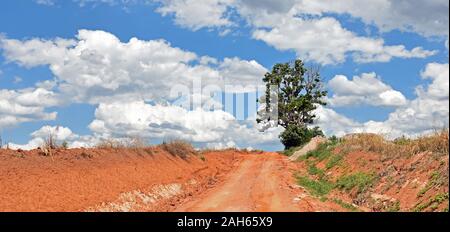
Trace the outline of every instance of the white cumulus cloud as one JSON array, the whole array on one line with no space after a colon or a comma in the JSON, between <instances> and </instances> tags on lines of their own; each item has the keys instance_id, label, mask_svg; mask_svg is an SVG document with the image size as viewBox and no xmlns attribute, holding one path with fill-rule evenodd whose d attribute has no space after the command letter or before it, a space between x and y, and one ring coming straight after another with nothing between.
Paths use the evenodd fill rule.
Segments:
<instances>
[{"instance_id":1,"label":"white cumulus cloud","mask_svg":"<svg viewBox=\"0 0 450 232\"><path fill-rule=\"evenodd\" d=\"M394 58L424 58L436 54L437 51L431 51L418 47L409 50L402 45L386 45L383 39L358 36L354 33L342 27L341 23L335 19L330 17L316 18L304 18L287 16L279 20L281 21L268 29L258 29L253 32L253 37L275 47L280 50L292 50L296 52L298 57L311 61L323 64L332 64L344 62L348 56L353 57L354 61L361 63L376 62L387 62Z\"/></svg>"},{"instance_id":2,"label":"white cumulus cloud","mask_svg":"<svg viewBox=\"0 0 450 232\"><path fill-rule=\"evenodd\" d=\"M95 113L95 120L90 124L89 128L96 134L106 137L115 137L140 136L151 139L182 139L197 143L203 143L209 146L223 144L235 144L240 147L246 147L250 145L270 143L277 143L280 128L274 128L266 132L262 133L257 130L254 120L241 122L237 120L230 114L221 110L211 111L207 111L200 108L190 111L178 106L151 105L141 101L135 101L133 102L119 102L104 104L100 104Z\"/></svg>"},{"instance_id":3,"label":"white cumulus cloud","mask_svg":"<svg viewBox=\"0 0 450 232\"><path fill-rule=\"evenodd\" d=\"M0 128L13 126L25 122L45 120L53 120L57 117L57 112L46 112L45 108L59 104L55 94L56 93L40 88L33 89L29 87L28 89L16 90L12 90L0 89Z\"/></svg>"},{"instance_id":4,"label":"white cumulus cloud","mask_svg":"<svg viewBox=\"0 0 450 232\"><path fill-rule=\"evenodd\" d=\"M364 73L359 76L354 76L352 80L350 80L345 76L341 75L337 75L328 82L328 86L333 92L333 96L329 100L332 106L348 106L361 105L384 106L394 106L396 107L404 105L408 102L405 97L401 92L392 89L392 87L382 82L382 80L374 73Z\"/></svg>"},{"instance_id":5,"label":"white cumulus cloud","mask_svg":"<svg viewBox=\"0 0 450 232\"><path fill-rule=\"evenodd\" d=\"M318 108L317 113L319 117L317 123L320 126L329 134L343 135L347 133L362 132L376 133L383 134L390 138L398 137L403 135L412 136L418 136L448 127L449 123L449 63L428 63L421 75L425 78L431 79L431 83L426 86L419 85L416 89L416 98L397 108L394 112L390 113L385 121L376 121L358 122L335 112L333 109L322 107Z\"/></svg>"},{"instance_id":6,"label":"white cumulus cloud","mask_svg":"<svg viewBox=\"0 0 450 232\"><path fill-rule=\"evenodd\" d=\"M172 101L171 90L174 85L182 85L188 88L192 95L196 90L191 90L195 81L200 81L202 86L217 84L223 91L224 85L256 85L261 84L262 77L267 70L262 66L253 60L248 61L237 58L225 58L222 62L210 57L199 57L197 54L174 47L164 40L152 40L146 41L132 38L127 42L122 42L113 34L103 31L80 30L75 39L63 39L59 38L48 40L39 39L21 40L0 38L0 47L7 62L15 62L26 67L34 67L47 64L57 80L55 88L61 95L64 101L97 104L101 102L112 101L119 99L128 99L154 101L160 99Z\"/></svg>"},{"instance_id":7,"label":"white cumulus cloud","mask_svg":"<svg viewBox=\"0 0 450 232\"><path fill-rule=\"evenodd\" d=\"M70 128L59 126L52 126L46 125L35 131L30 134L31 139L28 143L24 144L18 144L10 143L9 147L13 149L19 149L28 150L35 149L39 147L43 147L50 137L51 136L54 143L60 145L66 141L69 148L91 147L99 142L99 138L95 138L91 136L81 136L73 132Z\"/></svg>"},{"instance_id":8,"label":"white cumulus cloud","mask_svg":"<svg viewBox=\"0 0 450 232\"><path fill-rule=\"evenodd\" d=\"M183 27L191 29L195 31L204 28L224 27L231 26L232 22L227 14L228 6L235 1L233 0L155 0L161 4L156 10L164 16L173 14L175 23Z\"/></svg>"}]
</instances>

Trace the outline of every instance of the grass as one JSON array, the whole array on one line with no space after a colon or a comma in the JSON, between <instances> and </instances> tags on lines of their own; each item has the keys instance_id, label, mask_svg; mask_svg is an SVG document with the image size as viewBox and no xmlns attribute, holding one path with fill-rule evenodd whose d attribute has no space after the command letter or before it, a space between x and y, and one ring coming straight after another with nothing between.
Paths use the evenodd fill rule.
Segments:
<instances>
[{"instance_id":1,"label":"grass","mask_svg":"<svg viewBox=\"0 0 450 232\"><path fill-rule=\"evenodd\" d=\"M441 177L440 173L436 171L434 171L431 175L429 181L424 188L423 188L418 192L417 197L421 197L433 187L436 186L440 186L442 183L440 176Z\"/></svg>"},{"instance_id":2,"label":"grass","mask_svg":"<svg viewBox=\"0 0 450 232\"><path fill-rule=\"evenodd\" d=\"M370 187L371 187L376 178L377 177L373 174L369 174L361 172L357 172L357 173L341 176L336 182L336 188L343 190L348 192L354 189L355 187L358 188L358 193L364 192L366 190Z\"/></svg>"},{"instance_id":3,"label":"grass","mask_svg":"<svg viewBox=\"0 0 450 232\"><path fill-rule=\"evenodd\" d=\"M320 197L323 196L327 195L334 187L333 183L322 179L323 180L313 180L307 177L303 176L298 176L297 178L298 184L302 186L308 190L312 195Z\"/></svg>"},{"instance_id":4,"label":"grass","mask_svg":"<svg viewBox=\"0 0 450 232\"><path fill-rule=\"evenodd\" d=\"M375 134L357 134L349 136L343 142L342 150L348 152L357 150L358 151L374 152L383 155L388 158L394 158L403 155L408 157L424 152L429 152L440 155L449 155L449 133L448 129L443 129L445 130L437 131L432 134L422 136L414 139L403 137L398 138L392 141L387 140L382 136Z\"/></svg>"},{"instance_id":5,"label":"grass","mask_svg":"<svg viewBox=\"0 0 450 232\"><path fill-rule=\"evenodd\" d=\"M182 158L185 159L190 155L198 154L197 153L197 152L190 143L187 142L182 140L172 140L174 141L164 142L160 145L162 149L166 151L170 154L174 156L177 156Z\"/></svg>"},{"instance_id":6,"label":"grass","mask_svg":"<svg viewBox=\"0 0 450 232\"><path fill-rule=\"evenodd\" d=\"M376 178L373 174L368 174L360 172L354 174L342 176L334 183L324 178L324 174L322 170L311 164L308 168L308 173L319 177L318 181L305 176L296 176L297 181L299 185L303 187L312 195L320 198L326 200L326 196L334 189L338 189L346 191L350 191L355 188L358 188L358 193L361 193L367 190L372 184ZM358 210L357 208L350 204L334 199L335 202L343 207L352 211Z\"/></svg>"},{"instance_id":7,"label":"grass","mask_svg":"<svg viewBox=\"0 0 450 232\"><path fill-rule=\"evenodd\" d=\"M51 133L49 133L47 137L39 148L41 150L41 154L44 156L53 156L53 150L58 148L59 147L56 142L55 136Z\"/></svg>"},{"instance_id":8,"label":"grass","mask_svg":"<svg viewBox=\"0 0 450 232\"><path fill-rule=\"evenodd\" d=\"M325 175L325 174L323 170L316 167L316 165L312 163L308 165L308 174L318 176L322 180Z\"/></svg>"},{"instance_id":9,"label":"grass","mask_svg":"<svg viewBox=\"0 0 450 232\"><path fill-rule=\"evenodd\" d=\"M96 143L96 148L103 149L122 149L126 148L137 149L148 147L146 143L142 138L138 137L128 137L130 138L118 139L110 138L101 140L97 145Z\"/></svg>"},{"instance_id":10,"label":"grass","mask_svg":"<svg viewBox=\"0 0 450 232\"><path fill-rule=\"evenodd\" d=\"M305 160L311 158L309 157L313 157L319 160L319 161L323 160L327 158L331 155L332 151L331 151L333 147L342 142L343 140L336 137L337 136L333 136L329 138L327 142L319 144L318 148L314 150L309 152L303 156L299 157L299 161ZM296 147L293 147L280 152L279 153L287 156L291 156L297 151L301 149L304 145Z\"/></svg>"},{"instance_id":11,"label":"grass","mask_svg":"<svg viewBox=\"0 0 450 232\"><path fill-rule=\"evenodd\" d=\"M293 147L291 148L290 148L280 152L280 153L284 155L289 156L293 155L294 153L300 149L302 148L300 147Z\"/></svg>"},{"instance_id":12,"label":"grass","mask_svg":"<svg viewBox=\"0 0 450 232\"><path fill-rule=\"evenodd\" d=\"M328 170L332 168L340 163L343 157L344 156L339 154L337 155L332 155L328 162L327 163L325 167Z\"/></svg>"},{"instance_id":13,"label":"grass","mask_svg":"<svg viewBox=\"0 0 450 232\"><path fill-rule=\"evenodd\" d=\"M386 212L396 212L400 211L400 201L397 200L397 201L386 209Z\"/></svg>"},{"instance_id":14,"label":"grass","mask_svg":"<svg viewBox=\"0 0 450 232\"><path fill-rule=\"evenodd\" d=\"M340 199L334 198L333 201L334 202L342 207L351 211L354 212L358 211L359 209L352 204L345 202Z\"/></svg>"},{"instance_id":15,"label":"grass","mask_svg":"<svg viewBox=\"0 0 450 232\"><path fill-rule=\"evenodd\" d=\"M425 203L420 203L415 206L412 211L417 212L421 212L428 208L429 208L433 211L435 211L438 207L440 204L449 199L449 193L439 193Z\"/></svg>"},{"instance_id":16,"label":"grass","mask_svg":"<svg viewBox=\"0 0 450 232\"><path fill-rule=\"evenodd\" d=\"M346 192L350 192L357 191L358 196L364 197L361 193L368 191L378 180L378 176L376 172L356 172L343 174L332 181L326 177L326 172L331 169L339 165L345 167L344 156L351 152L376 153L380 155L382 160L390 160L398 158L408 158L415 155L426 152L432 154L436 160L444 155L448 155L449 142L448 137L448 130L442 130L426 136L419 137L414 139L403 137L391 141L386 139L379 135L373 134L354 134L342 139L331 139L326 143L320 144L316 150L309 152L298 159L305 162L308 172L303 176L296 176L298 184L302 186L312 195L325 200L330 192L334 189ZM441 203L448 200L448 193L444 194L439 194L432 198L420 202L414 207L413 211L435 211L441 208L447 212L449 207L443 208ZM438 187L448 183L448 175L439 171L435 171L429 176L429 181L425 187L419 191L417 197L422 197L434 187ZM401 210L400 201L396 201L384 206L384 211L393 212L397 212ZM358 210L355 206L339 200L340 199L330 199L334 202L349 210ZM361 160L359 165L363 167L369 165L367 160ZM315 165L320 162L326 164L322 170ZM388 180L388 185L392 185L393 180ZM446 162L441 161L441 167Z\"/></svg>"},{"instance_id":17,"label":"grass","mask_svg":"<svg viewBox=\"0 0 450 232\"><path fill-rule=\"evenodd\" d=\"M305 160L310 158L312 157L319 161L325 160L325 159L329 158L332 154L331 147L329 143L323 143L319 145L318 148L312 151L310 151L306 154L304 156L300 157L301 160Z\"/></svg>"}]
</instances>

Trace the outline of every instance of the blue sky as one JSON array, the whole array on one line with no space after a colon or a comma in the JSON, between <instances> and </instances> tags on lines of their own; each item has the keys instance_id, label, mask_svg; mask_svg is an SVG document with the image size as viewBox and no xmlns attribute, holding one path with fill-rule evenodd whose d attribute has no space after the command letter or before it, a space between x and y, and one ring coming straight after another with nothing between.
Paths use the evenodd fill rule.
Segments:
<instances>
[{"instance_id":1,"label":"blue sky","mask_svg":"<svg viewBox=\"0 0 450 232\"><path fill-rule=\"evenodd\" d=\"M448 14L434 14L437 18L423 19L413 11L402 11L404 15L393 15L399 9L389 9L376 15L361 15L360 5L351 0L340 2L341 6L334 7L324 1L319 9L310 7L302 1L264 1L258 9L252 8L252 0L214 0L203 6L202 1L192 2L188 0L154 1L57 1L44 1L21 0L0 2L0 62L0 90L4 91L2 98L10 104L2 106L0 98L0 115L5 121L0 120L0 133L4 139L18 146L31 147L41 141L42 129L57 130L62 140L69 140L74 145L91 145L99 138L133 136L122 131L128 130L143 136L154 144L167 138L185 136L185 129L172 129L186 126L193 135L185 138L200 146L227 146L254 147L273 150L282 149L277 139L278 130L248 139L254 133L259 133L249 124L242 134L236 132L237 128L249 122L209 122L213 126L199 131L188 127L195 122L155 120L159 130L133 121L125 121L115 124L98 115L102 104L106 109L117 101L114 91L110 92L111 98L102 96L104 100L69 94L62 89L61 84L78 75L75 71L64 76L49 67L57 62L52 58L37 65L26 60L27 55L40 59L36 50L45 49L41 46L29 47L23 52L17 52L24 44L12 44L4 41L53 41L57 38L76 41L80 46L79 30L102 31L117 37L122 44L134 37L141 41L151 41L163 39L170 49L178 48L185 52L194 53L198 58L205 56L215 58L217 62L205 65L212 72L219 70L225 79L229 77L231 83L240 84L239 76L252 75L255 83L263 76L249 70L251 65L257 66L262 74L276 63L301 58L309 64L319 64L332 103L318 113L323 121L316 122L330 135L364 131L385 133L415 135L425 133L436 127L448 126L448 31ZM53 104L22 103L18 95L31 92L41 87L60 100ZM28 110L37 109L42 113L56 112L57 116L47 120L42 116L8 111L8 106ZM410 1L414 8L433 11L438 7L448 10L448 3L436 1L437 6L420 1ZM331 32L319 26L324 24L342 31L336 36L329 37L329 41L321 46L320 35ZM150 114L144 117L155 125L152 119L151 96L141 99L131 98L130 102L142 101L150 109L135 114ZM318 44L311 44L301 30L307 30L318 35ZM350 81L355 81L354 76L363 77L353 88L336 75L343 75ZM43 81L56 80L56 86L40 87ZM100 129L92 126L93 121L101 121L105 126ZM358 55L371 56L363 62L353 57ZM422 85L426 93L418 96L416 89ZM345 40L354 40L343 47L338 36ZM433 108L431 113L424 105L447 105ZM281 12L270 10L274 4L279 4ZM187 63L194 68L201 61L193 60ZM395 126L404 122L409 122L418 126ZM117 112L121 120L128 117L125 112ZM123 86L131 94L137 91L130 86ZM211 132L210 140L198 133ZM342 47L345 58L341 59L338 52ZM98 35L92 32L88 39L94 40ZM391 46L405 46L393 52ZM440 22L446 29L442 30L435 22ZM378 46L375 53L367 47ZM226 76L238 72L237 78ZM150 88L138 91L150 92L154 89ZM225 65L227 58L236 58ZM15 92L7 97L6 90ZM289 26L299 30L284 30ZM19 119L25 120L5 120L7 117ZM367 4L380 4L369 0ZM55 59L72 59L68 56ZM424 79L428 69L430 75ZM431 120L434 124L424 125ZM116 78L113 70L111 78ZM435 92L443 93L437 97ZM436 86L442 89L433 90ZM177 83L175 76L173 84Z\"/></svg>"}]
</instances>

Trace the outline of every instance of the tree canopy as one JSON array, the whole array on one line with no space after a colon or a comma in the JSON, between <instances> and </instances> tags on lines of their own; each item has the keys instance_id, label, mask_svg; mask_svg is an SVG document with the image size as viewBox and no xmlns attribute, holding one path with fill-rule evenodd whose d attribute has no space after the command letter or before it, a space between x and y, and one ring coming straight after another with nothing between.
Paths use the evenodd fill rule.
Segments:
<instances>
[{"instance_id":1,"label":"tree canopy","mask_svg":"<svg viewBox=\"0 0 450 232\"><path fill-rule=\"evenodd\" d=\"M313 124L316 117L314 111L320 105L327 105L323 98L327 95L327 91L323 90L323 86L318 68L311 67L307 69L301 60L298 59L292 62L275 64L271 72L266 73L263 79L266 85L266 90L265 95L260 101L265 107L258 112L257 122L261 124L272 125L279 125L286 128L286 133L292 134L295 131L296 136L305 137L299 134L301 130L305 134L318 134L316 133L307 133L309 125ZM284 138L283 133L279 138ZM269 125L262 128L267 129ZM313 129L318 131L318 128Z\"/></svg>"}]
</instances>

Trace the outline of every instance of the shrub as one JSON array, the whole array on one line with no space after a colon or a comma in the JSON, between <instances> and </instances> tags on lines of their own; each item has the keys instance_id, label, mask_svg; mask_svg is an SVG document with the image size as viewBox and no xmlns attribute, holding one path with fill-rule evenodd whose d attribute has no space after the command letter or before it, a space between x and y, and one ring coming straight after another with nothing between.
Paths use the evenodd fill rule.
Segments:
<instances>
[{"instance_id":1,"label":"shrub","mask_svg":"<svg viewBox=\"0 0 450 232\"><path fill-rule=\"evenodd\" d=\"M328 138L328 139L331 144L335 145L339 143L340 141L340 139L338 138L334 135Z\"/></svg>"},{"instance_id":2,"label":"shrub","mask_svg":"<svg viewBox=\"0 0 450 232\"><path fill-rule=\"evenodd\" d=\"M145 148L147 145L144 139L136 136L134 137L123 138L121 139L109 138L101 140L96 146L97 148L104 149L117 149L128 148L132 149Z\"/></svg>"},{"instance_id":3,"label":"shrub","mask_svg":"<svg viewBox=\"0 0 450 232\"><path fill-rule=\"evenodd\" d=\"M92 154L85 152L83 152L79 155L83 158L93 158L94 156Z\"/></svg>"},{"instance_id":4,"label":"shrub","mask_svg":"<svg viewBox=\"0 0 450 232\"><path fill-rule=\"evenodd\" d=\"M57 148L57 145L53 134L49 133L48 137L44 140L43 144L39 147L41 151L41 154L45 156L52 156L53 154L53 150Z\"/></svg>"},{"instance_id":5,"label":"shrub","mask_svg":"<svg viewBox=\"0 0 450 232\"><path fill-rule=\"evenodd\" d=\"M63 141L61 145L61 148L66 149L68 149L68 142L67 141Z\"/></svg>"},{"instance_id":6,"label":"shrub","mask_svg":"<svg viewBox=\"0 0 450 232\"><path fill-rule=\"evenodd\" d=\"M130 148L136 149L143 148L147 147L147 143L146 142L143 138L136 136L132 137L131 137L125 140L124 143L125 147Z\"/></svg>"},{"instance_id":7,"label":"shrub","mask_svg":"<svg viewBox=\"0 0 450 232\"><path fill-rule=\"evenodd\" d=\"M119 140L118 139L108 138L109 139L104 139L99 142L96 146L97 148L104 149L114 149L123 148L125 147L123 143Z\"/></svg>"},{"instance_id":8,"label":"shrub","mask_svg":"<svg viewBox=\"0 0 450 232\"><path fill-rule=\"evenodd\" d=\"M310 129L306 127L303 127L294 125L291 125L287 126L286 130L281 133L279 137L280 137L282 143L285 147L285 149L289 149L295 147L301 146L307 143L314 137L319 136L323 136L323 132L317 127Z\"/></svg>"},{"instance_id":9,"label":"shrub","mask_svg":"<svg viewBox=\"0 0 450 232\"><path fill-rule=\"evenodd\" d=\"M197 154L196 150L195 150L191 144L185 141L181 140L172 140L174 141L165 142L161 145L162 149L163 149L173 156L177 156L182 158L185 159L190 155Z\"/></svg>"}]
</instances>

